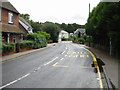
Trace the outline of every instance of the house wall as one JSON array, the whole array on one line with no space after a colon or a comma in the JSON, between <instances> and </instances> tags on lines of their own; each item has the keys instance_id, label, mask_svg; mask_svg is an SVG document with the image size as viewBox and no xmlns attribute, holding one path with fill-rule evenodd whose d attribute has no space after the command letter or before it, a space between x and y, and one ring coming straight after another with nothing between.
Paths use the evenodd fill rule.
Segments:
<instances>
[{"instance_id":1,"label":"house wall","mask_svg":"<svg viewBox=\"0 0 120 90\"><path fill-rule=\"evenodd\" d=\"M4 23L9 24L8 21L8 15L9 11L5 9L2 9L2 14L1 19L2 21L0 22ZM19 14L13 13L14 15L14 23L11 25L15 25L18 26L19 24L18 19L19 21Z\"/></svg>"},{"instance_id":2,"label":"house wall","mask_svg":"<svg viewBox=\"0 0 120 90\"><path fill-rule=\"evenodd\" d=\"M1 12L1 21L0 22L4 23L5 24L15 25L15 26L19 27L19 14L12 12L14 16L14 23L10 24L8 21L8 14L10 11L6 9L3 9L2 7ZM15 40L16 42L20 40L21 40L20 34L16 33L12 33L8 32L10 33L4 32L2 32L2 42L6 43L8 40L7 41L8 37L8 34L10 34L9 38L9 42L15 43ZM14 39L15 36L16 40ZM26 33L26 32L25 31L25 33Z\"/></svg>"},{"instance_id":3,"label":"house wall","mask_svg":"<svg viewBox=\"0 0 120 90\"><path fill-rule=\"evenodd\" d=\"M21 34L10 33L9 40L10 42L14 43L20 40L21 40L20 35ZM7 41L7 37L8 37L7 33L2 33L2 42L6 43ZM16 40L14 40L14 37L16 37Z\"/></svg>"}]
</instances>

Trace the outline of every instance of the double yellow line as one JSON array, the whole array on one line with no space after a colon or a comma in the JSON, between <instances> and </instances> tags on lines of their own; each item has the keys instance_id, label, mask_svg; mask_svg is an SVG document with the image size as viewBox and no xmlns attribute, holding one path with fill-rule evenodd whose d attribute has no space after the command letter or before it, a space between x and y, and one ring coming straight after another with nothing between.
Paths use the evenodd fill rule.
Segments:
<instances>
[{"instance_id":1,"label":"double yellow line","mask_svg":"<svg viewBox=\"0 0 120 90\"><path fill-rule=\"evenodd\" d=\"M86 50L90 53L93 58L94 64L97 69L99 78L100 78L100 86L101 90L103 89L102 78L101 77L100 70L98 64L98 63L94 54L89 50L84 48Z\"/></svg>"}]
</instances>

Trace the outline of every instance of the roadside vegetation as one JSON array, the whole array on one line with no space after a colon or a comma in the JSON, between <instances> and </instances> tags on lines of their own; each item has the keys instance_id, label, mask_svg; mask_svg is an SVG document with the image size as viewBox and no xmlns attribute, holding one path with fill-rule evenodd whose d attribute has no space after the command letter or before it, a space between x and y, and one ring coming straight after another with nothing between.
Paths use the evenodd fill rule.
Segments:
<instances>
[{"instance_id":1,"label":"roadside vegetation","mask_svg":"<svg viewBox=\"0 0 120 90\"><path fill-rule=\"evenodd\" d=\"M50 41L54 42L58 42L58 39L59 33L62 29L63 30L67 31L69 33L74 33L74 31L75 31L79 28L84 28L84 25L80 25L75 23L71 24L67 24L63 23L61 24L57 23L49 22L48 21L44 23L39 22L35 22L32 20L30 20L30 15L28 14L21 14L20 16L24 18L32 27L33 28L33 32L35 33L39 31L43 31L49 33L51 37L50 36Z\"/></svg>"},{"instance_id":2,"label":"roadside vegetation","mask_svg":"<svg viewBox=\"0 0 120 90\"><path fill-rule=\"evenodd\" d=\"M104 50L108 52L110 52L111 49L111 55L116 57L119 58L120 58L120 38L119 40L120 36L120 2L108 3L104 2L100 2L97 6L97 7L94 8L90 14L90 15L87 22L85 26L87 31L87 35L89 35L93 37L93 39L92 43L95 48L99 48Z\"/></svg>"},{"instance_id":3,"label":"roadside vegetation","mask_svg":"<svg viewBox=\"0 0 120 90\"><path fill-rule=\"evenodd\" d=\"M5 54L4 53L14 52L18 52L24 49L36 49L44 47L48 46L47 45L47 43L50 38L50 34L47 33L42 31L38 31L40 32L29 34L27 35L25 40L22 40L15 43L2 43L1 48L2 48L1 51L2 49L1 53Z\"/></svg>"}]
</instances>

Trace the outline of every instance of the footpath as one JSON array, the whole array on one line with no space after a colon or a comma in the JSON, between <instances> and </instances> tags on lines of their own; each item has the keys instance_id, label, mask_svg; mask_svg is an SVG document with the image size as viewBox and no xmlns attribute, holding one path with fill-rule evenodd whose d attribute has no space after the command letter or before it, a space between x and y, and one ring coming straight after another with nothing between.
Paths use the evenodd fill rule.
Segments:
<instances>
[{"instance_id":1,"label":"footpath","mask_svg":"<svg viewBox=\"0 0 120 90\"><path fill-rule=\"evenodd\" d=\"M119 62L115 59L109 55L109 54L97 49L94 49L94 48L83 45L83 46L93 52L97 57L98 58L100 58L105 64L105 68L107 75L115 86L117 88L119 88L118 81L119 83L119 77L118 73L119 69L118 70L119 66Z\"/></svg>"},{"instance_id":2,"label":"footpath","mask_svg":"<svg viewBox=\"0 0 120 90\"><path fill-rule=\"evenodd\" d=\"M47 47L42 48L38 49L35 49L26 51L13 54L4 56L2 56L2 62L4 62L4 61L12 59L23 55L29 54L33 52L39 51L53 46L57 43L51 43L53 44L48 44Z\"/></svg>"}]
</instances>

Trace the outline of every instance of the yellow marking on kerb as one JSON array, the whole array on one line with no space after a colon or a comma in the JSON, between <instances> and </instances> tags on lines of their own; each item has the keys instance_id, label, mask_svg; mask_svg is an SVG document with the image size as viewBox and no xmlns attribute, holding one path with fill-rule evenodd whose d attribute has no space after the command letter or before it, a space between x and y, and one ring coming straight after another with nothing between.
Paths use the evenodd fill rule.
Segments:
<instances>
[{"instance_id":1,"label":"yellow marking on kerb","mask_svg":"<svg viewBox=\"0 0 120 90\"><path fill-rule=\"evenodd\" d=\"M90 53L93 58L94 63L96 68L97 68L99 79L100 77L99 83L100 81L100 86L101 90L103 89L103 85L101 76L100 71L97 60L96 59L96 58L92 52L87 49L83 48Z\"/></svg>"}]
</instances>

